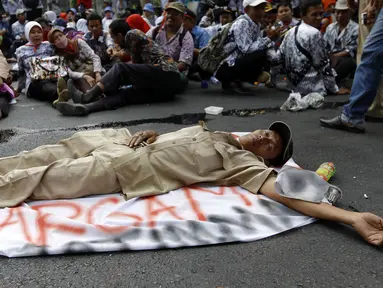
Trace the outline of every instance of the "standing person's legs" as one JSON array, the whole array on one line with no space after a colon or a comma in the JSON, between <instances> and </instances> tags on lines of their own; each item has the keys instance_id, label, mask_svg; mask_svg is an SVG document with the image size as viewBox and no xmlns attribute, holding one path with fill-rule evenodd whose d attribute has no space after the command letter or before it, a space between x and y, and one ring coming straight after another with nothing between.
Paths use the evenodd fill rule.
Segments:
<instances>
[{"instance_id":1,"label":"standing person's legs","mask_svg":"<svg viewBox=\"0 0 383 288\"><path fill-rule=\"evenodd\" d=\"M358 124L364 124L364 118L368 109L373 102L376 95L383 72L383 10L381 10L377 20L367 39L362 53L361 62L356 71L350 97L350 103L343 107L342 119L343 121Z\"/></svg>"},{"instance_id":2,"label":"standing person's legs","mask_svg":"<svg viewBox=\"0 0 383 288\"><path fill-rule=\"evenodd\" d=\"M380 12L375 24L366 40L361 59L361 62L356 71L350 97L350 102L343 107L342 115L329 120L321 119L320 121L322 125L330 128L347 130L353 132L365 132L365 116L369 107L371 106L377 94L379 84L380 84L383 71L383 8Z\"/></svg>"},{"instance_id":3,"label":"standing person's legs","mask_svg":"<svg viewBox=\"0 0 383 288\"><path fill-rule=\"evenodd\" d=\"M17 21L17 18L15 14L11 14L10 17L10 24L8 25L13 26L11 25Z\"/></svg>"}]
</instances>

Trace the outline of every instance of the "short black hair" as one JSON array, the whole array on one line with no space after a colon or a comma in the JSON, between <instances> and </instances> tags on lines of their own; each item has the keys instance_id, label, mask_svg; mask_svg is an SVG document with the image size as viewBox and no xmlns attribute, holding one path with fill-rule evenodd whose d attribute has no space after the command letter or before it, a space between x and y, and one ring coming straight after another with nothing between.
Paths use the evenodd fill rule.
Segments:
<instances>
[{"instance_id":1,"label":"short black hair","mask_svg":"<svg viewBox=\"0 0 383 288\"><path fill-rule=\"evenodd\" d=\"M113 20L109 27L110 30L114 35L121 34L125 37L125 36L130 29L128 24L127 24L125 20L121 19L115 19L117 20Z\"/></svg>"},{"instance_id":2,"label":"short black hair","mask_svg":"<svg viewBox=\"0 0 383 288\"><path fill-rule=\"evenodd\" d=\"M278 3L276 8L277 10L278 11L280 7L289 7L290 9L291 10L292 10L292 6L290 2L282 2Z\"/></svg>"},{"instance_id":3,"label":"short black hair","mask_svg":"<svg viewBox=\"0 0 383 288\"><path fill-rule=\"evenodd\" d=\"M41 25L50 26L52 26L52 23L50 21L43 17L39 17L34 20Z\"/></svg>"},{"instance_id":4,"label":"short black hair","mask_svg":"<svg viewBox=\"0 0 383 288\"><path fill-rule=\"evenodd\" d=\"M91 13L87 18L87 26L89 23L89 21L98 20L102 25L102 18L99 14L95 13Z\"/></svg>"},{"instance_id":5,"label":"short black hair","mask_svg":"<svg viewBox=\"0 0 383 288\"><path fill-rule=\"evenodd\" d=\"M302 16L306 16L310 7L314 7L316 6L323 5L321 0L303 0L301 3L301 14Z\"/></svg>"}]
</instances>

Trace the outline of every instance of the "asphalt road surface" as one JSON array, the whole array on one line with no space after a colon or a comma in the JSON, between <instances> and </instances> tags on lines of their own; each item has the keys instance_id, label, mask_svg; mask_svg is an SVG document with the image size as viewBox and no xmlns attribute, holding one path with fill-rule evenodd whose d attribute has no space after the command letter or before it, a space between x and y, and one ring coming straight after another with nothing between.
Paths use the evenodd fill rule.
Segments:
<instances>
[{"instance_id":1,"label":"asphalt road surface","mask_svg":"<svg viewBox=\"0 0 383 288\"><path fill-rule=\"evenodd\" d=\"M207 287L383 287L383 257L382 250L368 245L350 228L342 225L320 221L313 224L256 242L227 244L201 247L163 250L50 256L13 259L0 257L0 287L186 287L190 288ZM188 91L174 102L148 105L139 105L97 113L82 118L61 116L48 104L30 100L22 96L18 104L13 107L9 118L0 121L0 156L6 156L44 144L50 144L69 136L79 129L90 128L126 126L134 132L143 129L155 129L162 133L172 131L194 123L201 117L205 107L212 105L224 107L224 115L206 117L210 130L251 131L257 128L266 128L272 121L283 120L290 124L294 133L295 161L305 168L315 170L322 162L333 161L338 169L332 182L344 189L345 195L339 204L342 208L369 211L383 215L382 171L383 159L383 123L368 123L366 135L360 135L321 128L318 121L321 116L335 116L341 112L340 105L348 100L346 96L327 96L324 109L303 111L298 113L280 112L278 108L286 100L288 93L275 89L257 88L253 96L234 96L222 95L219 89L210 85L209 89L203 91L197 83L192 83ZM362 197L366 193L369 199Z\"/></svg>"}]
</instances>

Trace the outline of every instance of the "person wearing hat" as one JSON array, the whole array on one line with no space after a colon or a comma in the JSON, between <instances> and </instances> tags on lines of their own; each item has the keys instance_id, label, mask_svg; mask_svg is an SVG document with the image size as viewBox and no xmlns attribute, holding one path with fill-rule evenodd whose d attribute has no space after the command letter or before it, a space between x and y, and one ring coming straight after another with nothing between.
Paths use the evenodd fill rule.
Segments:
<instances>
[{"instance_id":1,"label":"person wearing hat","mask_svg":"<svg viewBox=\"0 0 383 288\"><path fill-rule=\"evenodd\" d=\"M186 9L185 15L183 23L183 27L190 32L193 38L194 42L194 58L198 57L199 51L201 49L207 45L210 39L209 33L205 31L205 29L200 27L196 25L196 14L192 11L190 9Z\"/></svg>"},{"instance_id":2,"label":"person wearing hat","mask_svg":"<svg viewBox=\"0 0 383 288\"><path fill-rule=\"evenodd\" d=\"M76 28L76 25L75 18L77 14L77 10L74 8L70 8L67 12L66 20L67 22L67 28Z\"/></svg>"},{"instance_id":3,"label":"person wearing hat","mask_svg":"<svg viewBox=\"0 0 383 288\"><path fill-rule=\"evenodd\" d=\"M337 74L336 79L338 83L343 80L348 78L353 78L356 67L356 57L358 41L358 24L351 20L351 13L346 0L338 0L335 6L335 12L336 22L329 25L326 30L324 37L328 45L333 68L334 68Z\"/></svg>"},{"instance_id":4,"label":"person wearing hat","mask_svg":"<svg viewBox=\"0 0 383 288\"><path fill-rule=\"evenodd\" d=\"M210 38L216 35L223 26L227 24L232 22L234 18L233 15L233 11L227 7L222 7L224 8L214 9L215 10L210 9L206 15L201 19L199 26L205 28L205 31L209 34ZM213 18L215 18L218 17L219 21L219 23L215 23Z\"/></svg>"},{"instance_id":5,"label":"person wearing hat","mask_svg":"<svg viewBox=\"0 0 383 288\"><path fill-rule=\"evenodd\" d=\"M16 12L16 16L18 20L18 21L12 24L12 35L16 40L20 40L23 42L27 42L26 37L25 39L24 31L26 23L28 22L25 17L25 10L23 9L18 9Z\"/></svg>"},{"instance_id":6,"label":"person wearing hat","mask_svg":"<svg viewBox=\"0 0 383 288\"><path fill-rule=\"evenodd\" d=\"M181 2L170 2L166 9L165 22L163 26L158 26L153 28L147 32L147 36L151 38L171 57L178 63L179 72L187 72L192 63L194 47L194 42L191 33L182 27L185 16L186 7Z\"/></svg>"},{"instance_id":7,"label":"person wearing hat","mask_svg":"<svg viewBox=\"0 0 383 288\"><path fill-rule=\"evenodd\" d=\"M103 11L104 11L104 19L103 17L102 22L103 30L105 31L109 31L109 26L112 22L114 19L114 14L113 10L111 6L107 6Z\"/></svg>"},{"instance_id":8,"label":"person wearing hat","mask_svg":"<svg viewBox=\"0 0 383 288\"><path fill-rule=\"evenodd\" d=\"M258 130L235 139L229 132L211 132L201 126L192 126L161 135L152 130L140 131L132 135L127 128L97 130L77 132L71 137L60 141L54 145L41 146L31 151L24 151L15 156L0 158L0 207L11 207L34 200L69 199L101 194L108 194L122 191L126 200L138 197L144 197L163 194L187 186L203 183L221 186L239 186L253 193L259 193L305 215L325 220L340 222L352 226L370 245L383 246L383 218L371 213L362 213L344 210L328 204L332 198L327 195L329 184L314 172L294 168L295 175L283 172L277 177L274 169L266 164L282 165L292 156L293 146L291 129L286 123L277 121L264 130ZM294 189L294 176L303 176L298 183L311 186ZM284 188L287 184L293 184L291 193Z\"/></svg>"},{"instance_id":9,"label":"person wearing hat","mask_svg":"<svg viewBox=\"0 0 383 288\"><path fill-rule=\"evenodd\" d=\"M144 5L142 17L151 27L156 25L155 24L156 18L154 9L152 4L151 3L147 3Z\"/></svg>"},{"instance_id":10,"label":"person wearing hat","mask_svg":"<svg viewBox=\"0 0 383 288\"><path fill-rule=\"evenodd\" d=\"M245 14L240 16L235 20L230 28L227 41L223 48L224 52L229 53L227 57L222 61L220 66L216 73L216 77L222 84L222 88L225 93L247 94L251 91L243 86L243 82L250 82L248 83L260 82L265 83L270 79L270 75L263 70L268 66L268 61L266 52L274 47L273 39L278 36L278 30L268 30L267 37L262 37L261 25L265 14L265 8L268 1L262 0L244 0L243 3Z\"/></svg>"},{"instance_id":11,"label":"person wearing hat","mask_svg":"<svg viewBox=\"0 0 383 288\"><path fill-rule=\"evenodd\" d=\"M25 26L28 21L26 20L25 13L24 9L17 9L16 14L18 21L12 24L12 35L15 40L13 42L11 47L12 55L13 56L17 48L27 43L28 42L24 34L25 28Z\"/></svg>"}]
</instances>

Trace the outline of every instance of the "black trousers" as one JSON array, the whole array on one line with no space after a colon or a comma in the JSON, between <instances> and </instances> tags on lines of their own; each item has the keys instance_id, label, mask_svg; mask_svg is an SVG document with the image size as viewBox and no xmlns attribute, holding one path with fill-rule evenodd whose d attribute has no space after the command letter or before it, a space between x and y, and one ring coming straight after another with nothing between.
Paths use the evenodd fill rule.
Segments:
<instances>
[{"instance_id":1,"label":"black trousers","mask_svg":"<svg viewBox=\"0 0 383 288\"><path fill-rule=\"evenodd\" d=\"M38 81L33 81L28 88L27 92L29 97L42 101L47 101L51 102L55 101L58 97L57 92L57 80L42 80Z\"/></svg>"},{"instance_id":2,"label":"black trousers","mask_svg":"<svg viewBox=\"0 0 383 288\"><path fill-rule=\"evenodd\" d=\"M159 102L172 100L178 91L181 84L180 74L178 72L168 71L164 71L158 66L142 64L131 64L118 62L102 77L100 82L105 86L104 93L106 97L99 100L102 102L105 109L113 109L130 104L147 103ZM127 86L132 84L132 87L127 89L118 89L122 86Z\"/></svg>"},{"instance_id":3,"label":"black trousers","mask_svg":"<svg viewBox=\"0 0 383 288\"><path fill-rule=\"evenodd\" d=\"M212 74L209 72L204 71L197 62L193 62L189 70L188 75L189 77L196 73L198 73L201 79L204 80L209 80L211 78Z\"/></svg>"},{"instance_id":4,"label":"black trousers","mask_svg":"<svg viewBox=\"0 0 383 288\"><path fill-rule=\"evenodd\" d=\"M353 78L357 65L355 59L351 57L337 57L337 61L334 66L334 68L337 74L336 78L336 82L347 78L348 77Z\"/></svg>"},{"instance_id":5,"label":"black trousers","mask_svg":"<svg viewBox=\"0 0 383 288\"><path fill-rule=\"evenodd\" d=\"M268 69L268 64L267 57L265 51L255 51L257 52L250 53L236 60L235 65L230 66L226 63L219 68L216 74L216 78L221 81L222 85L227 85L232 82L246 82L253 83L257 81L259 76L263 71Z\"/></svg>"},{"instance_id":6,"label":"black trousers","mask_svg":"<svg viewBox=\"0 0 383 288\"><path fill-rule=\"evenodd\" d=\"M2 113L2 118L4 118L8 116L10 108L10 106L9 102L11 99L10 95L7 93L0 92L0 109Z\"/></svg>"}]
</instances>

